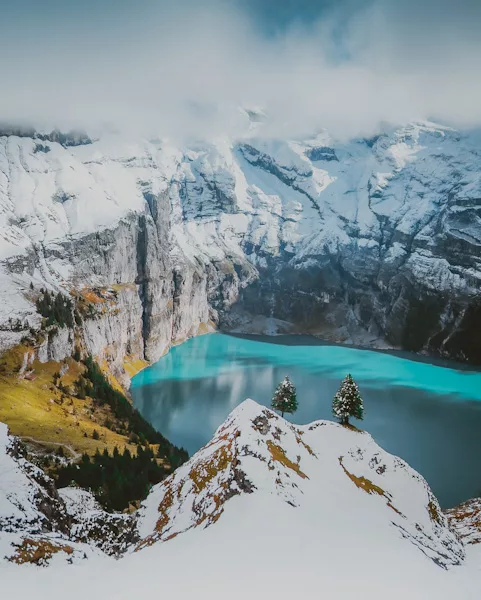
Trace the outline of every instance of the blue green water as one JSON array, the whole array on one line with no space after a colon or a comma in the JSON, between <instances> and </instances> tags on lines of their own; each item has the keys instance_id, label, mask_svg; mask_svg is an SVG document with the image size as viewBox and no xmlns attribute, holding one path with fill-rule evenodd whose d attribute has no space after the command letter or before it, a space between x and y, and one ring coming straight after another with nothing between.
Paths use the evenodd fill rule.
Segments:
<instances>
[{"instance_id":1,"label":"blue green water","mask_svg":"<svg viewBox=\"0 0 481 600\"><path fill-rule=\"evenodd\" d=\"M193 453L209 440L215 430L235 406L248 396L268 406L277 383L289 373L298 390L299 411L288 419L300 424L331 417L331 402L342 378L350 371L360 387L365 405L365 419L361 426L370 432L381 446L405 459L427 479L443 506L451 506L481 493L481 372L460 369L458 365L448 367L421 362L390 354L331 345L323 345L308 336L258 337L251 339L220 334L211 334L192 339L172 349L170 353L133 378L132 395L135 404L146 418L171 441Z\"/></svg>"}]
</instances>

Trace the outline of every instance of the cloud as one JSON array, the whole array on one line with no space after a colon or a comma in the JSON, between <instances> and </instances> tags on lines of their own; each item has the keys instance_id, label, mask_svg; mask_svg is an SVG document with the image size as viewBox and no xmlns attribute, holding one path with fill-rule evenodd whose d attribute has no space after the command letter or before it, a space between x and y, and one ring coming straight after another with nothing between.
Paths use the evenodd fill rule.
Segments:
<instances>
[{"instance_id":1,"label":"cloud","mask_svg":"<svg viewBox=\"0 0 481 600\"><path fill-rule=\"evenodd\" d=\"M348 137L374 132L381 122L403 123L413 119L430 118L459 126L481 126L481 40L478 32L481 25L481 2L473 1L424 0L339 2L309 21L298 19L278 30L275 35L266 35L252 11L245 10L241 2L210 1L202 2L144 2L142 10L132 11L132 5L113 4L110 11L61 14L56 20L33 16L20 27L0 29L0 75L3 87L0 99L0 121L29 122L41 127L56 125L63 129L78 127L92 131L108 125L137 134L156 136L199 137L239 133L245 126L245 117L238 111L238 106L260 106L267 112L266 134L284 136L304 135L324 126L338 136Z\"/></svg>"}]
</instances>

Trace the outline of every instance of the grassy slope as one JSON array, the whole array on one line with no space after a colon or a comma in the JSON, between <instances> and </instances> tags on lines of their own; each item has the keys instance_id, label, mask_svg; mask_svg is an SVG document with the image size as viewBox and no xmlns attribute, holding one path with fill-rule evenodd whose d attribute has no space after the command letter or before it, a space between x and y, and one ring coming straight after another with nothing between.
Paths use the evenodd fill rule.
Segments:
<instances>
[{"instance_id":1,"label":"grassy slope","mask_svg":"<svg viewBox=\"0 0 481 600\"><path fill-rule=\"evenodd\" d=\"M0 421L6 423L13 434L22 437L30 437L43 442L46 447L59 443L71 447L76 452L93 454L98 447L102 451L106 446L111 452L116 445L120 449L127 447L135 453L135 446L129 443L128 438L113 431L104 426L106 419L115 422L109 407L95 407L91 399L80 400L69 393L63 393L54 383L53 374L60 371L62 363L55 362L39 363L36 359L32 366L37 377L33 382L19 376L17 371L22 362L24 354L30 349L26 346L20 345L7 352L0 360ZM84 370L84 366L71 358L66 361L69 367L68 371L58 381L65 386L73 386L74 382ZM92 437L94 429L99 433L100 439L95 441Z\"/></svg>"}]
</instances>

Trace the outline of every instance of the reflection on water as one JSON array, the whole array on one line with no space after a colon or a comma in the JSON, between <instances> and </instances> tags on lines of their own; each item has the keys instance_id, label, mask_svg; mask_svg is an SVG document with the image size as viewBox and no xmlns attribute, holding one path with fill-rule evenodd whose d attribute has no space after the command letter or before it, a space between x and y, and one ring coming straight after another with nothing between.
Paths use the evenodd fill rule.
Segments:
<instances>
[{"instance_id":1,"label":"reflection on water","mask_svg":"<svg viewBox=\"0 0 481 600\"><path fill-rule=\"evenodd\" d=\"M365 404L365 419L362 425L385 449L402 457L425 476L444 507L451 506L481 493L481 372L462 371L404 359L392 355L336 346L313 345L312 338L293 337L277 339L258 337L257 341L219 334L197 337L173 349L169 354L134 378L132 389L134 403L148 420L171 441L186 448L191 454L205 444L232 409L248 396L268 406L275 387L286 374L290 375L298 388L299 411L289 419L302 425L317 419L330 419L332 399L343 376L350 371L361 388Z\"/></svg>"}]
</instances>

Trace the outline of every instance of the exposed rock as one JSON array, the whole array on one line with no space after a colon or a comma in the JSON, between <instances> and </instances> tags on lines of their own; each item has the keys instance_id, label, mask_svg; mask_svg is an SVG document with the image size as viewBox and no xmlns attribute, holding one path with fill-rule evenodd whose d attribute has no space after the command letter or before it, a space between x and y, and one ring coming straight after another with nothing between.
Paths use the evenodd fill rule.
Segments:
<instances>
[{"instance_id":1,"label":"exposed rock","mask_svg":"<svg viewBox=\"0 0 481 600\"><path fill-rule=\"evenodd\" d=\"M129 381L122 368L126 356L155 362L174 343L216 327L239 330L252 328L249 322L284 323L294 331L313 332L332 340L370 345L387 345L481 364L481 345L471 332L481 325L481 209L480 140L475 133L462 133L430 123L416 123L372 138L340 144L323 133L310 140L280 141L249 138L241 143L223 139L179 149L160 142L126 141L114 136L78 145L49 136L49 152L37 151L36 133L10 131L0 139L0 225L7 234L0 246L0 321L14 317L38 326L38 318L27 295L29 283L80 295L84 289L116 289L116 298L97 303L82 323L85 349L108 363L124 383ZM61 360L73 350L72 333L61 329L38 347L39 360ZM11 343L11 335L1 331L1 346Z\"/></svg>"},{"instance_id":2,"label":"exposed rock","mask_svg":"<svg viewBox=\"0 0 481 600\"><path fill-rule=\"evenodd\" d=\"M481 498L473 498L452 509L445 511L451 527L465 544L481 544Z\"/></svg>"},{"instance_id":3,"label":"exposed rock","mask_svg":"<svg viewBox=\"0 0 481 600\"><path fill-rule=\"evenodd\" d=\"M32 563L43 566L54 560L73 562L105 553L119 558L159 542L159 547L176 537L184 538L187 548L206 539L206 549L226 552L225 541L246 544L253 552L259 543L264 553L267 542L275 536L275 546L297 534L308 546L308 555L315 549L327 556L336 548L342 549L350 567L360 561L370 565L376 557L394 573L406 556L409 576L425 568L430 577L436 576L432 563L441 568L439 573L464 563L466 548L449 527L448 521L468 544L474 544L479 511L475 501L444 515L425 480L403 461L381 449L367 433L325 421L303 426L292 425L268 409L248 399L234 410L209 443L165 480L153 487L137 514L106 514L88 491L65 487L57 492L51 480L23 458L20 446L0 428L0 558L19 564ZM201 530L216 527L213 538ZM459 571L453 570L450 577L460 577Z\"/></svg>"},{"instance_id":4,"label":"exposed rock","mask_svg":"<svg viewBox=\"0 0 481 600\"><path fill-rule=\"evenodd\" d=\"M94 545L106 554L113 555L118 557L139 541L139 537L136 525L136 514L110 514L104 511L95 500L90 492L73 487L60 489L60 496L65 505L67 514L71 517L70 537L77 542Z\"/></svg>"}]
</instances>

